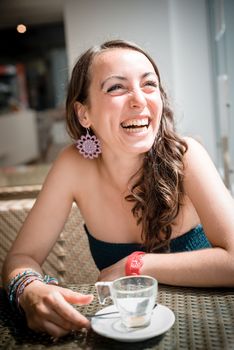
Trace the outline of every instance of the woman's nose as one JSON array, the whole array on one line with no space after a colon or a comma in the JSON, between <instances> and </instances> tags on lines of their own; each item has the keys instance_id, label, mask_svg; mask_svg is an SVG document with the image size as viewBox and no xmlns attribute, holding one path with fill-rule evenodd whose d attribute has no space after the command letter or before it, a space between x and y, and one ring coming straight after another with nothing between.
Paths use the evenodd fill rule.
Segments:
<instances>
[{"instance_id":1,"label":"woman's nose","mask_svg":"<svg viewBox=\"0 0 234 350\"><path fill-rule=\"evenodd\" d=\"M146 106L146 99L143 92L142 93L141 89L135 89L129 92L130 96L130 104L131 108L142 108Z\"/></svg>"}]
</instances>

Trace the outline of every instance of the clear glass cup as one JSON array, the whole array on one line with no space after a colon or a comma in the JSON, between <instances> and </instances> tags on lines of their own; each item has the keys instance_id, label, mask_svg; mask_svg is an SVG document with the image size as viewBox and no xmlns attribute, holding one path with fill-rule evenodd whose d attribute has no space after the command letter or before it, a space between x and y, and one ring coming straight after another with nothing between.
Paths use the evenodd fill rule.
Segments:
<instances>
[{"instance_id":1,"label":"clear glass cup","mask_svg":"<svg viewBox=\"0 0 234 350\"><path fill-rule=\"evenodd\" d=\"M128 328L146 327L150 324L151 316L156 300L158 288L158 284L157 280L149 276L145 276L129 276L117 279L112 282L99 282L95 283L98 295L99 302L104 305L107 298L111 298L120 314L120 317L123 325Z\"/></svg>"}]
</instances>

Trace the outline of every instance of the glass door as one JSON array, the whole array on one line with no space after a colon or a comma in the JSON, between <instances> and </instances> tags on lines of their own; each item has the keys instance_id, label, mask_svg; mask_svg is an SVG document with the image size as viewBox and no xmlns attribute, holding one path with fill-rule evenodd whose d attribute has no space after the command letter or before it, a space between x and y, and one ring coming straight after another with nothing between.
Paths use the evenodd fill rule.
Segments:
<instances>
[{"instance_id":1,"label":"glass door","mask_svg":"<svg viewBox=\"0 0 234 350\"><path fill-rule=\"evenodd\" d=\"M234 19L234 0L207 0L208 8L211 37L214 84L214 92L216 96L216 113L215 117L216 123L216 133L219 149L219 165L223 173L223 178L226 185L233 194L234 190L234 107Z\"/></svg>"}]
</instances>

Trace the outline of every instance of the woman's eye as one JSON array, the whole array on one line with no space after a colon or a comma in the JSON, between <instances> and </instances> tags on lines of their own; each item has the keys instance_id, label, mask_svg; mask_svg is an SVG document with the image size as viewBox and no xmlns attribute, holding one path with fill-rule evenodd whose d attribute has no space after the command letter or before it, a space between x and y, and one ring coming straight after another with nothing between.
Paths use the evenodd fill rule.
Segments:
<instances>
[{"instance_id":1,"label":"woman's eye","mask_svg":"<svg viewBox=\"0 0 234 350\"><path fill-rule=\"evenodd\" d=\"M119 84L116 84L107 89L107 92L113 92L121 89L125 89L124 88L123 86Z\"/></svg>"},{"instance_id":2,"label":"woman's eye","mask_svg":"<svg viewBox=\"0 0 234 350\"><path fill-rule=\"evenodd\" d=\"M144 85L144 86L148 86L157 87L158 85L159 84L155 81L147 81Z\"/></svg>"}]
</instances>

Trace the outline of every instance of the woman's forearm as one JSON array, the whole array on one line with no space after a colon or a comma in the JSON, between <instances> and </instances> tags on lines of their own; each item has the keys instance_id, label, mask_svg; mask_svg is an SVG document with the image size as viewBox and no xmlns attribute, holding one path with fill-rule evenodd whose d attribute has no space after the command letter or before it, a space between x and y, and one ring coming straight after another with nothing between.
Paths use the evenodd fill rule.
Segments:
<instances>
[{"instance_id":1,"label":"woman's forearm","mask_svg":"<svg viewBox=\"0 0 234 350\"><path fill-rule=\"evenodd\" d=\"M234 257L232 252L232 254L221 248L217 247L188 252L161 254L146 254L143 259L144 263L140 274L147 274L156 278L159 283L181 286L210 287L221 286L234 287Z\"/></svg>"},{"instance_id":2,"label":"woman's forearm","mask_svg":"<svg viewBox=\"0 0 234 350\"><path fill-rule=\"evenodd\" d=\"M42 273L41 267L40 266L32 257L21 254L13 254L9 253L3 265L2 274L3 281L3 285L6 286L9 280L16 275L24 270L29 269L29 268L34 270L40 273Z\"/></svg>"}]
</instances>

